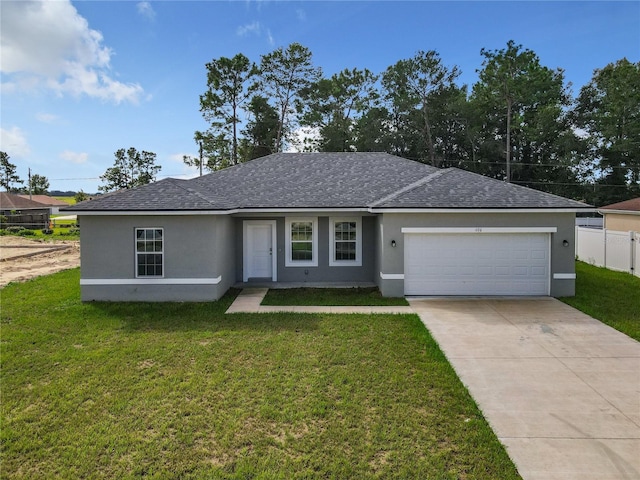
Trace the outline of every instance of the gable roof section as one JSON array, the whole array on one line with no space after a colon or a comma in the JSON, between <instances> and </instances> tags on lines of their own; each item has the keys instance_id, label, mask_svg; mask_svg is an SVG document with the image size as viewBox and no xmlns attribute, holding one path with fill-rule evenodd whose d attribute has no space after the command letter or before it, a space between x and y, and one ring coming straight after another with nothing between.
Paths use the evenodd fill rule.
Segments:
<instances>
[{"instance_id":1,"label":"gable roof section","mask_svg":"<svg viewBox=\"0 0 640 480\"><path fill-rule=\"evenodd\" d=\"M587 208L582 203L456 169L441 169L384 153L278 153L189 180L168 179L133 189L107 194L65 209L78 212L125 211L207 211L310 209L475 208Z\"/></svg>"},{"instance_id":2,"label":"gable roof section","mask_svg":"<svg viewBox=\"0 0 640 480\"><path fill-rule=\"evenodd\" d=\"M636 211L640 215L640 197L631 199L625 201L612 204L598 208L605 211L605 214L607 210L620 211L624 211L628 212L632 214Z\"/></svg>"},{"instance_id":3,"label":"gable roof section","mask_svg":"<svg viewBox=\"0 0 640 480\"><path fill-rule=\"evenodd\" d=\"M442 174L392 199L377 206L377 208L434 209L522 209L545 208L557 209L562 208L587 208L588 206L583 203L540 191L454 168L441 170Z\"/></svg>"},{"instance_id":4,"label":"gable roof section","mask_svg":"<svg viewBox=\"0 0 640 480\"><path fill-rule=\"evenodd\" d=\"M68 203L50 196L46 195L31 195L31 199L28 194L20 194L19 197L30 199L41 204L45 206L68 206Z\"/></svg>"},{"instance_id":5,"label":"gable roof section","mask_svg":"<svg viewBox=\"0 0 640 480\"><path fill-rule=\"evenodd\" d=\"M153 211L158 210L162 211L173 210L211 210L217 207L213 203L188 187L188 180L182 180L167 178L154 183L127 190L122 190L99 196L94 199L81 202L63 210L76 211ZM225 208L224 205L217 208Z\"/></svg>"},{"instance_id":6,"label":"gable roof section","mask_svg":"<svg viewBox=\"0 0 640 480\"><path fill-rule=\"evenodd\" d=\"M0 209L5 210L37 209L46 210L47 206L32 200L28 198L24 198L18 195L8 193L4 192L0 192Z\"/></svg>"},{"instance_id":7,"label":"gable roof section","mask_svg":"<svg viewBox=\"0 0 640 480\"><path fill-rule=\"evenodd\" d=\"M221 194L238 208L364 208L382 196L389 195L402 187L438 170L429 166L383 153L303 153L293 154L281 153L268 156L192 180L192 185L209 198Z\"/></svg>"}]
</instances>

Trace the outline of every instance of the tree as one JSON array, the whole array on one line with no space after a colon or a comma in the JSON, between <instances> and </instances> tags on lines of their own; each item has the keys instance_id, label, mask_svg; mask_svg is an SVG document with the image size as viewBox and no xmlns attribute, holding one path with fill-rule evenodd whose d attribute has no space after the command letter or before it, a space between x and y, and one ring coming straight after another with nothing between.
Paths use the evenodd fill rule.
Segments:
<instances>
[{"instance_id":1,"label":"tree","mask_svg":"<svg viewBox=\"0 0 640 480\"><path fill-rule=\"evenodd\" d=\"M269 98L274 104L279 116L278 127L273 148L274 153L282 151L288 134L292 127L295 102L302 90L318 80L321 74L321 69L312 66L312 55L309 49L297 43L292 43L285 50L281 47L272 52L261 57L259 86L264 97Z\"/></svg>"},{"instance_id":2,"label":"tree","mask_svg":"<svg viewBox=\"0 0 640 480\"><path fill-rule=\"evenodd\" d=\"M4 187L7 192L10 192L12 189L12 184L17 183L24 183L19 177L16 173L17 167L9 161L10 157L6 152L0 150L0 186Z\"/></svg>"},{"instance_id":3,"label":"tree","mask_svg":"<svg viewBox=\"0 0 640 480\"><path fill-rule=\"evenodd\" d=\"M374 106L362 114L355 122L354 128L355 150L362 152L383 152L393 153L391 132L391 115L385 106Z\"/></svg>"},{"instance_id":4,"label":"tree","mask_svg":"<svg viewBox=\"0 0 640 480\"><path fill-rule=\"evenodd\" d=\"M155 153L144 151L139 152L132 147L127 150L121 148L115 152L115 162L113 167L108 168L100 178L106 185L100 186L99 190L105 192L116 190L132 188L153 182L157 173L161 170L161 166L155 165L156 155Z\"/></svg>"},{"instance_id":5,"label":"tree","mask_svg":"<svg viewBox=\"0 0 640 480\"><path fill-rule=\"evenodd\" d=\"M250 120L247 122L246 127L243 131L244 137L241 141L240 150L240 157L243 162L255 159L273 153L277 135L279 123L279 118L278 113L274 107L270 105L265 97L257 95L252 98L247 110L250 115Z\"/></svg>"},{"instance_id":6,"label":"tree","mask_svg":"<svg viewBox=\"0 0 640 480\"><path fill-rule=\"evenodd\" d=\"M458 67L448 68L443 65L437 52L432 50L426 52L420 51L412 58L405 60L401 60L386 70L382 76L382 84L385 91L385 98L391 105L390 109L393 113L398 139L403 146L399 149L411 150L421 161L425 161L435 166L441 164L437 158L434 117L438 115L436 107L444 108L448 102L442 98L449 94L456 94L454 82L460 73Z\"/></svg>"},{"instance_id":7,"label":"tree","mask_svg":"<svg viewBox=\"0 0 640 480\"><path fill-rule=\"evenodd\" d=\"M257 73L257 68L244 54L238 54L232 58L221 57L206 64L207 70L207 91L200 98L201 112L206 121L210 122L210 127L207 132L196 132L196 141L201 143L205 155L210 158L217 158L213 161L213 165L234 165L238 163L238 125L241 121L239 115L246 102L250 99L257 86L252 80Z\"/></svg>"},{"instance_id":8,"label":"tree","mask_svg":"<svg viewBox=\"0 0 640 480\"><path fill-rule=\"evenodd\" d=\"M76 193L74 197L76 203L81 203L79 202L85 201L89 199L88 195L81 189L81 190Z\"/></svg>"},{"instance_id":9,"label":"tree","mask_svg":"<svg viewBox=\"0 0 640 480\"><path fill-rule=\"evenodd\" d=\"M575 143L575 137L566 113L570 103L569 95L564 85L564 76L562 70L553 70L541 65L538 56L532 51L509 41L505 50L481 50L484 60L479 75L479 81L474 85L471 100L479 115L475 118L482 122L480 130L485 134L478 152L488 163L483 173L547 190L552 185L547 182L574 183L571 148ZM504 166L493 163L499 158L505 158Z\"/></svg>"},{"instance_id":10,"label":"tree","mask_svg":"<svg viewBox=\"0 0 640 480\"><path fill-rule=\"evenodd\" d=\"M595 71L592 80L581 89L573 114L576 125L587 134L585 160L590 166L598 185L601 186L591 201L601 205L612 203L640 195L640 62L632 63L625 58Z\"/></svg>"},{"instance_id":11,"label":"tree","mask_svg":"<svg viewBox=\"0 0 640 480\"><path fill-rule=\"evenodd\" d=\"M301 124L319 129L319 140L314 149L322 151L352 151L355 147L355 134L354 127L359 116L370 108L377 97L375 86L377 77L368 70L346 69L328 79L321 79L300 91L300 97L297 102L297 110L302 113Z\"/></svg>"},{"instance_id":12,"label":"tree","mask_svg":"<svg viewBox=\"0 0 640 480\"><path fill-rule=\"evenodd\" d=\"M38 174L33 174L30 178L30 192L35 195L47 194L50 184L46 177ZM29 189L26 190L29 191Z\"/></svg>"}]
</instances>

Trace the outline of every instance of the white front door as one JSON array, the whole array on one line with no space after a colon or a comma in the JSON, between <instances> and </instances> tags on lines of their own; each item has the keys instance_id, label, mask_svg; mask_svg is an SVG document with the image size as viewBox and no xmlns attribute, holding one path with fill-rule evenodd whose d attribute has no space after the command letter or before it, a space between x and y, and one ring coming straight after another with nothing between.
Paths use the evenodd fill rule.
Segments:
<instances>
[{"instance_id":1,"label":"white front door","mask_svg":"<svg viewBox=\"0 0 640 480\"><path fill-rule=\"evenodd\" d=\"M244 221L244 264L243 281L247 281L251 278L255 278L268 279L272 281L276 281L276 277L275 273L276 267L275 236L275 221Z\"/></svg>"}]
</instances>

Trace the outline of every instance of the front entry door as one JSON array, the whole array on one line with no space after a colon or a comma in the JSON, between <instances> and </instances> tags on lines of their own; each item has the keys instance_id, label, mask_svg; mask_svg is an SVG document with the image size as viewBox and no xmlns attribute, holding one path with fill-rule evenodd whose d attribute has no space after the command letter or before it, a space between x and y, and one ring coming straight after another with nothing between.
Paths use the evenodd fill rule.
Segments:
<instances>
[{"instance_id":1,"label":"front entry door","mask_svg":"<svg viewBox=\"0 0 640 480\"><path fill-rule=\"evenodd\" d=\"M245 221L245 241L244 270L243 279L245 282L252 278L268 279L272 281L276 281L275 274L275 221L267 221L263 222L255 221Z\"/></svg>"}]
</instances>

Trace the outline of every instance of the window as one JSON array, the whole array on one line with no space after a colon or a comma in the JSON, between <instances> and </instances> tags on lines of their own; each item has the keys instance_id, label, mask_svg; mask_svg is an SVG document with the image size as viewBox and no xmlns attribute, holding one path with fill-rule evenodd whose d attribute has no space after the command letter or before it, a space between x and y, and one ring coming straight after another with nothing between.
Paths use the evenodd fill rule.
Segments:
<instances>
[{"instance_id":1,"label":"window","mask_svg":"<svg viewBox=\"0 0 640 480\"><path fill-rule=\"evenodd\" d=\"M136 277L163 277L163 262L164 258L163 251L163 228L136 228L135 232L136 240Z\"/></svg>"},{"instance_id":2,"label":"window","mask_svg":"<svg viewBox=\"0 0 640 480\"><path fill-rule=\"evenodd\" d=\"M317 218L286 218L286 266L318 266L317 253Z\"/></svg>"},{"instance_id":3,"label":"window","mask_svg":"<svg viewBox=\"0 0 640 480\"><path fill-rule=\"evenodd\" d=\"M329 221L330 230L329 234L330 266L361 266L362 262L361 258L362 254L361 225L361 218L349 218L331 217Z\"/></svg>"}]
</instances>

